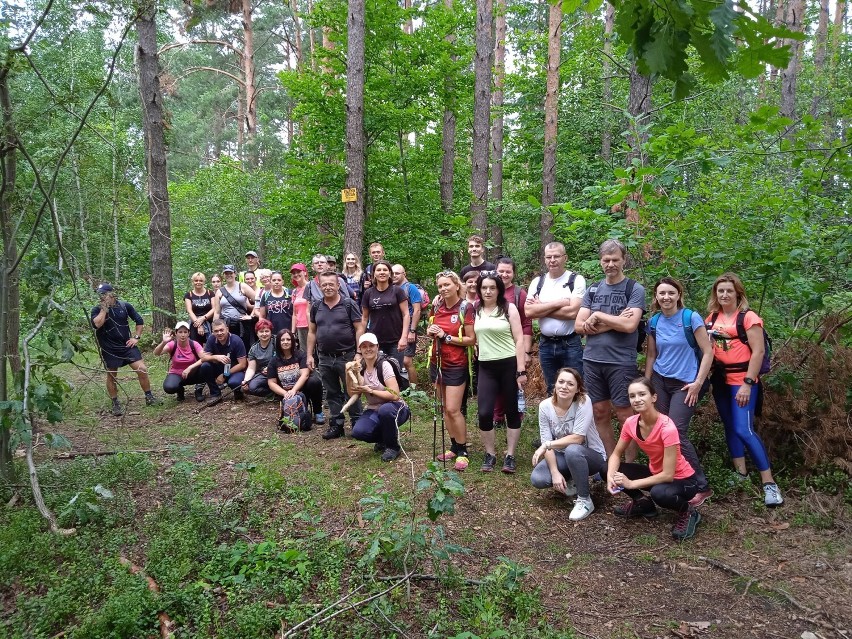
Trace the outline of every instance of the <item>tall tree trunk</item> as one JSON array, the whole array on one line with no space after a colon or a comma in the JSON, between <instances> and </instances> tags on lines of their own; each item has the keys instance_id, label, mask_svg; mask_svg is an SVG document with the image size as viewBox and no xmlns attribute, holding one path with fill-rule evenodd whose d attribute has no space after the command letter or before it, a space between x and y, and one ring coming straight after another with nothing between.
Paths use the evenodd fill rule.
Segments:
<instances>
[{"instance_id":1,"label":"tall tree trunk","mask_svg":"<svg viewBox=\"0 0 852 639\"><path fill-rule=\"evenodd\" d=\"M112 213L113 235L114 259L114 266L113 281L117 283L120 279L120 258L119 225L118 215L119 207L119 182L117 174L117 152L118 148L117 133L117 123L116 110L114 109L112 115L112 129L113 135L112 164L111 174L112 180ZM102 249L100 275L100 279L103 279L105 255L105 250Z\"/></svg>"},{"instance_id":2,"label":"tall tree trunk","mask_svg":"<svg viewBox=\"0 0 852 639\"><path fill-rule=\"evenodd\" d=\"M366 154L364 128L365 43L365 0L349 0L348 15L347 69L346 104L346 159L347 187L356 189L357 197L355 202L345 202L344 241L344 252L351 252L362 256L366 210Z\"/></svg>"},{"instance_id":3,"label":"tall tree trunk","mask_svg":"<svg viewBox=\"0 0 852 639\"><path fill-rule=\"evenodd\" d=\"M311 19L313 16L313 5L312 0L307 0L307 7L309 18L309 26L308 30L309 44L309 51L311 63L311 69L314 73L317 71L316 58L316 42L315 33Z\"/></svg>"},{"instance_id":4,"label":"tall tree trunk","mask_svg":"<svg viewBox=\"0 0 852 639\"><path fill-rule=\"evenodd\" d=\"M492 160L491 181L491 198L494 203L494 216L498 222L492 224L490 234L494 255L505 254L502 229L499 223L502 211L503 189L503 170L504 102L506 36L507 32L506 9L506 0L497 0L495 10L494 84L494 89L492 97L492 106L494 117L491 133Z\"/></svg>"},{"instance_id":5,"label":"tall tree trunk","mask_svg":"<svg viewBox=\"0 0 852 639\"><path fill-rule=\"evenodd\" d=\"M405 149L406 145L406 138L404 132L400 129L398 132L398 146L400 157L400 169L403 182L404 193L406 201L407 210L412 210L412 204L410 187L408 177L407 165Z\"/></svg>"},{"instance_id":6,"label":"tall tree trunk","mask_svg":"<svg viewBox=\"0 0 852 639\"><path fill-rule=\"evenodd\" d=\"M810 114L815 118L819 115L820 104L827 93L827 79L825 71L828 45L828 26L830 21L829 10L829 0L819 0L819 9L818 24L814 39L814 65L815 87L810 110Z\"/></svg>"},{"instance_id":7,"label":"tall tree trunk","mask_svg":"<svg viewBox=\"0 0 852 639\"><path fill-rule=\"evenodd\" d=\"M75 190L77 198L78 216L80 227L80 235L81 247L83 252L85 272L88 277L92 277L92 269L86 220L86 215L79 172L79 158L77 154L71 154L70 158L72 171L74 178ZM115 150L113 150L113 158L115 155Z\"/></svg>"},{"instance_id":8,"label":"tall tree trunk","mask_svg":"<svg viewBox=\"0 0 852 639\"><path fill-rule=\"evenodd\" d=\"M406 19L403 25L403 32L409 35L413 34L413 21L411 15L412 4L412 0L403 0L403 7L406 12Z\"/></svg>"},{"instance_id":9,"label":"tall tree trunk","mask_svg":"<svg viewBox=\"0 0 852 639\"><path fill-rule=\"evenodd\" d=\"M0 187L0 223L3 239L3 252L0 258L0 401L8 401L10 397L7 372L14 359L18 359L18 368L20 368L20 359L18 355L19 321L14 317L18 312L18 291L17 276L10 270L17 258L17 247L12 216L12 204L15 193L17 170L17 135L15 130L8 81L9 68L0 68L0 108L2 112L2 144L0 144L0 160L3 164L3 181ZM0 420L0 477L7 480L12 478L13 468L10 446L11 434L9 425L6 420Z\"/></svg>"},{"instance_id":10,"label":"tall tree trunk","mask_svg":"<svg viewBox=\"0 0 852 639\"><path fill-rule=\"evenodd\" d=\"M611 158L612 135L608 104L611 104L612 97L611 84L611 73L612 37L614 26L614 6L607 1L604 26L604 43L603 47L604 55L602 63L603 85L602 100L604 104L603 130L601 140L601 155L603 160L609 162Z\"/></svg>"},{"instance_id":11,"label":"tall tree trunk","mask_svg":"<svg viewBox=\"0 0 852 639\"><path fill-rule=\"evenodd\" d=\"M790 39L786 43L790 48L790 60L786 68L781 71L781 96L780 115L793 119L796 119L796 105L797 83L800 65L801 41ZM785 15L787 26L794 31L801 31L804 8L804 0L790 0L787 4L787 10Z\"/></svg>"},{"instance_id":12,"label":"tall tree trunk","mask_svg":"<svg viewBox=\"0 0 852 639\"><path fill-rule=\"evenodd\" d=\"M772 0L770 4L770 12L774 7L774 24L779 26L785 24L785 18L788 4L792 0ZM772 66L770 69L770 81L774 84L778 77L780 71L778 67ZM785 41L781 40L779 46Z\"/></svg>"},{"instance_id":13,"label":"tall tree trunk","mask_svg":"<svg viewBox=\"0 0 852 639\"><path fill-rule=\"evenodd\" d=\"M160 71L157 49L156 24L157 5L155 0L149 0L137 22L138 37L137 54L139 77L139 88L142 107L148 178L148 194L150 213L149 235L151 246L151 264L153 303L153 328L155 336L172 325L175 317L175 307L171 250L170 214L167 184L166 150L164 134L163 101L159 77Z\"/></svg>"},{"instance_id":14,"label":"tall tree trunk","mask_svg":"<svg viewBox=\"0 0 852 639\"><path fill-rule=\"evenodd\" d=\"M492 35L492 0L476 0L476 25L474 71L474 105L472 147L471 204L470 206L472 227L483 236L487 236L487 217L488 195L490 112L493 44Z\"/></svg>"},{"instance_id":15,"label":"tall tree trunk","mask_svg":"<svg viewBox=\"0 0 852 639\"><path fill-rule=\"evenodd\" d=\"M549 207L555 203L557 127L558 115L559 71L561 56L561 29L562 15L561 2L549 5L547 75L544 108L544 135L542 189L540 228L540 242L539 251L543 255L543 247L553 241L552 225L553 217Z\"/></svg>"},{"instance_id":16,"label":"tall tree trunk","mask_svg":"<svg viewBox=\"0 0 852 639\"><path fill-rule=\"evenodd\" d=\"M627 166L631 165L634 158L640 158L644 166L645 161L642 149L647 141L648 135L644 128L650 121L649 113L651 109L653 78L642 75L638 70L635 62L631 65L630 74L630 81L627 110L632 118L628 140L630 149L627 158Z\"/></svg>"},{"instance_id":17,"label":"tall tree trunk","mask_svg":"<svg viewBox=\"0 0 852 639\"><path fill-rule=\"evenodd\" d=\"M245 118L246 138L245 142L248 148L247 157L249 166L256 167L258 163L257 151L255 140L257 129L257 98L258 94L256 84L254 58L254 43L252 7L251 0L242 0L242 19L244 34L244 45L242 59L243 68L245 105L244 114Z\"/></svg>"},{"instance_id":18,"label":"tall tree trunk","mask_svg":"<svg viewBox=\"0 0 852 639\"><path fill-rule=\"evenodd\" d=\"M442 124L442 167L439 179L441 205L444 215L448 217L453 215L454 193L455 144L456 136L456 115L455 84L453 76L449 75L444 79L445 105ZM442 266L449 269L454 267L454 251L447 250L442 253ZM455 41L455 34L451 32L445 36L445 40L452 45ZM444 0L445 7L451 12L453 8L453 0ZM457 59L452 55L453 60Z\"/></svg>"},{"instance_id":19,"label":"tall tree trunk","mask_svg":"<svg viewBox=\"0 0 852 639\"><path fill-rule=\"evenodd\" d=\"M301 71L303 67L303 50L301 21L299 17L298 0L291 0L291 7L294 23L294 38L296 53L297 70Z\"/></svg>"}]
</instances>

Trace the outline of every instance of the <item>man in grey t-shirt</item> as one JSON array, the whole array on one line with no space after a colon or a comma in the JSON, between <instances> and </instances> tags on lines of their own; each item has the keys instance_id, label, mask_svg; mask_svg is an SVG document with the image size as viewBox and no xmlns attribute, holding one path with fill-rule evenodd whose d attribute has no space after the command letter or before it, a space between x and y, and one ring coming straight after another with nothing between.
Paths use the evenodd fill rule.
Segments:
<instances>
[{"instance_id":1,"label":"man in grey t-shirt","mask_svg":"<svg viewBox=\"0 0 852 639\"><path fill-rule=\"evenodd\" d=\"M617 240L607 240L599 247L600 263L606 278L587 289L576 318L575 329L577 333L586 335L586 346L584 352L584 381L593 406L594 421L609 456L615 448L615 438L610 419L613 408L621 425L632 414L627 393L628 382L639 376L636 359L637 353L638 325L645 310L645 290L642 285L626 277L623 271L627 255L626 247Z\"/></svg>"}]
</instances>

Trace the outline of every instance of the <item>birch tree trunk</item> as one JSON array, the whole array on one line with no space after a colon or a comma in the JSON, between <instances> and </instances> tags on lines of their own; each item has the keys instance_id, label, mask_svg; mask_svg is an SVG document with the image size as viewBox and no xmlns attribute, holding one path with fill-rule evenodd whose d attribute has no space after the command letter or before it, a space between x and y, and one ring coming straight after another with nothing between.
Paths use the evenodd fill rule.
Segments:
<instances>
[{"instance_id":1,"label":"birch tree trunk","mask_svg":"<svg viewBox=\"0 0 852 639\"><path fill-rule=\"evenodd\" d=\"M169 199L167 184L166 151L164 134L163 101L160 83L160 70L157 52L156 19L157 5L155 0L151 0L143 7L137 23L138 37L137 54L140 98L142 107L148 181L148 196L150 212L149 236L151 245L151 262L153 305L153 330L155 335L160 334L162 330L173 325L175 316L175 306L172 265Z\"/></svg>"},{"instance_id":2,"label":"birch tree trunk","mask_svg":"<svg viewBox=\"0 0 852 639\"><path fill-rule=\"evenodd\" d=\"M365 39L365 0L349 0L348 15L347 72L346 105L346 156L347 188L356 188L357 198L354 202L345 202L344 239L344 252L351 252L357 255L362 255L363 249L364 227L366 215L366 154L364 132Z\"/></svg>"},{"instance_id":3,"label":"birch tree trunk","mask_svg":"<svg viewBox=\"0 0 852 639\"><path fill-rule=\"evenodd\" d=\"M483 237L487 237L487 216L488 196L490 113L493 43L492 34L492 17L493 12L491 0L476 0L476 42L474 64L474 103L472 149L471 202L470 206L472 227Z\"/></svg>"},{"instance_id":4,"label":"birch tree trunk","mask_svg":"<svg viewBox=\"0 0 852 639\"><path fill-rule=\"evenodd\" d=\"M786 43L790 48L790 60L787 67L781 71L781 96L780 115L793 119L796 119L796 104L797 84L802 46L800 41L789 39ZM804 8L804 0L790 0L787 4L787 10L785 16L785 20L789 28L794 31L801 31Z\"/></svg>"},{"instance_id":5,"label":"birch tree trunk","mask_svg":"<svg viewBox=\"0 0 852 639\"><path fill-rule=\"evenodd\" d=\"M244 43L242 59L244 82L244 92L245 106L244 110L247 152L248 165L255 168L258 164L258 152L255 142L258 122L257 115L257 92L254 59L254 42L252 6L251 0L242 0L242 19L244 34Z\"/></svg>"},{"instance_id":6,"label":"birch tree trunk","mask_svg":"<svg viewBox=\"0 0 852 639\"><path fill-rule=\"evenodd\" d=\"M561 3L550 4L548 27L548 52L546 86L544 109L545 120L544 125L544 145L540 231L540 253L543 254L543 247L553 241L552 225L553 217L549 207L555 202L556 166L556 153L558 116L559 70L561 55L561 30L562 14Z\"/></svg>"}]
</instances>

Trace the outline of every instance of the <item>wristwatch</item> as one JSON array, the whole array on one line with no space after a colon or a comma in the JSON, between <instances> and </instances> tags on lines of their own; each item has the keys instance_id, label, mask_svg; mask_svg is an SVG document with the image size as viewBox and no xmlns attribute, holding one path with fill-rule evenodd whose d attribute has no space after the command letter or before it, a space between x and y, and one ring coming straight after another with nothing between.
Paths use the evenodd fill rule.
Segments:
<instances>
[{"instance_id":1,"label":"wristwatch","mask_svg":"<svg viewBox=\"0 0 852 639\"><path fill-rule=\"evenodd\" d=\"M756 384L756 380L752 378L748 377L747 377L743 380L746 385L747 385L751 386L755 384Z\"/></svg>"},{"instance_id":2,"label":"wristwatch","mask_svg":"<svg viewBox=\"0 0 852 639\"><path fill-rule=\"evenodd\" d=\"M450 334L446 334L444 338L445 343L450 344L452 343L452 337Z\"/></svg>"},{"instance_id":3,"label":"wristwatch","mask_svg":"<svg viewBox=\"0 0 852 639\"><path fill-rule=\"evenodd\" d=\"M517 371L516 374L516 379L522 377L520 376L525 376L527 375L526 371Z\"/></svg>"}]
</instances>

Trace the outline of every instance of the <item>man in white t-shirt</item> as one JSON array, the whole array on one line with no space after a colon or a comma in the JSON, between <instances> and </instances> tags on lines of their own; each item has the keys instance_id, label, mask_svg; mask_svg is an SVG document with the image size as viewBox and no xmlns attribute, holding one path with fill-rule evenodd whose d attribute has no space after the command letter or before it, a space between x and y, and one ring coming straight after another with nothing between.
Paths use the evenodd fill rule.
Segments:
<instances>
[{"instance_id":1,"label":"man in white t-shirt","mask_svg":"<svg viewBox=\"0 0 852 639\"><path fill-rule=\"evenodd\" d=\"M575 332L575 320L586 290L586 281L582 276L566 269L567 256L564 244L557 242L552 242L545 246L544 255L547 272L530 283L524 308L527 318L538 319L541 335L539 345L539 360L547 387L548 394L552 393L558 369L565 367L575 368L582 376L583 370L583 350L581 336Z\"/></svg>"}]
</instances>

